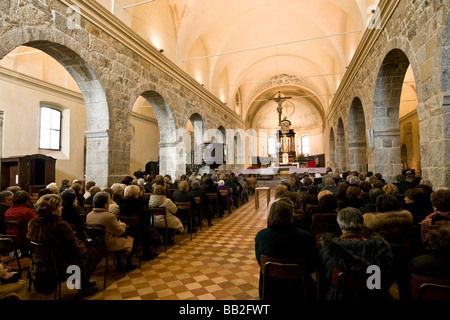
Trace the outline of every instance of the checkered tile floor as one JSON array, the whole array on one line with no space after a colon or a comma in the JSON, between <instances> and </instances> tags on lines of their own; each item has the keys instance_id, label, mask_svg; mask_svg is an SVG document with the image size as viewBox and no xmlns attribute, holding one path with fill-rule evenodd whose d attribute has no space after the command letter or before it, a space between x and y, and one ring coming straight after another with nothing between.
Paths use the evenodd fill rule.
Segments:
<instances>
[{"instance_id":1,"label":"checkered tile floor","mask_svg":"<svg viewBox=\"0 0 450 320\"><path fill-rule=\"evenodd\" d=\"M106 290L101 290L95 295L88 299L93 300L123 300L127 299L148 300L258 300L259 267L254 255L254 238L257 232L266 226L267 217L265 196L260 196L260 208L256 211L253 196L249 202L234 210L231 215L226 215L218 221L214 219L212 227L203 226L192 239L187 235L176 236L175 245L171 246L164 253L164 246L157 249L159 253L157 258L151 261L142 262L141 268L128 273L123 278L112 270L108 278ZM103 283L103 262L98 267L93 278L102 289Z\"/></svg>"},{"instance_id":2,"label":"checkered tile floor","mask_svg":"<svg viewBox=\"0 0 450 320\"><path fill-rule=\"evenodd\" d=\"M211 227L204 223L203 230L198 229L197 234L191 240L189 234L176 235L175 245L169 245L166 253L163 246L158 248L158 257L151 261L141 261L141 268L128 273L123 277L121 273L115 271L110 258L106 289L103 291L104 258L99 264L90 281L96 281L99 290L96 294L84 299L89 300L258 300L259 266L254 255L254 239L257 232L266 227L267 219L267 199L265 194L261 194L259 198L259 209L255 210L255 199L252 195L247 203L232 211L231 216L226 212L224 217L219 220L215 218ZM66 300L76 299L76 291L68 289L63 282L61 299ZM53 295L46 296L35 292L33 287L29 297L33 300L53 300ZM133 262L137 264L135 257Z\"/></svg>"}]
</instances>

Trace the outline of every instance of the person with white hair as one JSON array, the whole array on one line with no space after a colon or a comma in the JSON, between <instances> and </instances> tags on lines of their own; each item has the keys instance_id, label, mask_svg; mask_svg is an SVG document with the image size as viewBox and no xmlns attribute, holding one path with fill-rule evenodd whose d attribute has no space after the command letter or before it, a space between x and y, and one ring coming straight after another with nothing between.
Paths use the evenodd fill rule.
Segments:
<instances>
[{"instance_id":1,"label":"person with white hair","mask_svg":"<svg viewBox=\"0 0 450 320\"><path fill-rule=\"evenodd\" d=\"M46 188L52 191L53 193L58 194L59 190L59 189L56 183L54 182L51 183L46 186Z\"/></svg>"},{"instance_id":2,"label":"person with white hair","mask_svg":"<svg viewBox=\"0 0 450 320\"><path fill-rule=\"evenodd\" d=\"M219 180L218 183L217 189L218 189L220 193L220 190L226 190L228 193L228 195L222 195L223 203L225 204L229 203L230 208L233 204L232 190L229 186L225 185L225 181L223 180ZM225 205L225 206L226 207L228 205Z\"/></svg>"}]
</instances>

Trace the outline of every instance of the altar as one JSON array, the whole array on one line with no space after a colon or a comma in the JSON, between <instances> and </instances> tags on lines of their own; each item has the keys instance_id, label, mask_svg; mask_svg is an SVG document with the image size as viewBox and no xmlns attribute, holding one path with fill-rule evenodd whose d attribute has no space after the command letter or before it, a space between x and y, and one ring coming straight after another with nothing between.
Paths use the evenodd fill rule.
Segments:
<instances>
[{"instance_id":1,"label":"altar","mask_svg":"<svg viewBox=\"0 0 450 320\"><path fill-rule=\"evenodd\" d=\"M293 129L288 129L291 123L288 119L283 119L280 124L281 130L277 130L278 144L278 153L279 157L278 158L280 163L284 164L288 164L296 162L295 139L295 133Z\"/></svg>"}]
</instances>

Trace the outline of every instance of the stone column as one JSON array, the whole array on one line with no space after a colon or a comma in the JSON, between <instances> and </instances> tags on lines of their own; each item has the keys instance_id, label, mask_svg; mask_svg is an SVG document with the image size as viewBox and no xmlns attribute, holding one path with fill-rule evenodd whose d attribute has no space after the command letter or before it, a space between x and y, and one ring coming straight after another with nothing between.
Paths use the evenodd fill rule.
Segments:
<instances>
[{"instance_id":1,"label":"stone column","mask_svg":"<svg viewBox=\"0 0 450 320\"><path fill-rule=\"evenodd\" d=\"M164 175L168 174L173 178L185 173L186 169L186 162L185 160L186 156L179 144L174 142L159 142L159 150L160 154L159 159L159 174ZM182 156L179 156L181 152Z\"/></svg>"},{"instance_id":2,"label":"stone column","mask_svg":"<svg viewBox=\"0 0 450 320\"><path fill-rule=\"evenodd\" d=\"M85 176L86 181L90 180L95 181L97 186L101 188L107 187L109 182L108 180L109 174L109 136L107 131L86 131L86 169L86 178Z\"/></svg>"},{"instance_id":3,"label":"stone column","mask_svg":"<svg viewBox=\"0 0 450 320\"><path fill-rule=\"evenodd\" d=\"M396 129L374 130L374 144L375 148L374 152L375 156L375 167L374 169L375 173L381 173L387 184L389 183L395 182L395 176L401 173L400 140L400 129Z\"/></svg>"}]
</instances>

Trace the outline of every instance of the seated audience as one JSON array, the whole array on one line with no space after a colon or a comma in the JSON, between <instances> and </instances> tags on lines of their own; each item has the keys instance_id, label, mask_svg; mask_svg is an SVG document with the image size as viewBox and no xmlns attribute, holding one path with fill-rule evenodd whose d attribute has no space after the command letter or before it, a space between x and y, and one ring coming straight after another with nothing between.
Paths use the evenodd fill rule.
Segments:
<instances>
[{"instance_id":1,"label":"seated audience","mask_svg":"<svg viewBox=\"0 0 450 320\"><path fill-rule=\"evenodd\" d=\"M399 209L397 198L391 194L385 194L378 196L376 201L377 213L364 213L364 226L367 235L373 236L378 235L384 238L389 244L395 248L402 246L408 246L412 252L406 255L402 250L393 250L393 273L399 290L400 300L409 299L410 287L410 283L407 278L408 274L406 269L409 261L415 253L420 251L422 246L418 237L418 233L414 228L412 214L408 211Z\"/></svg>"},{"instance_id":2,"label":"seated audience","mask_svg":"<svg viewBox=\"0 0 450 320\"><path fill-rule=\"evenodd\" d=\"M95 287L96 283L89 281L91 276L94 272L98 263L102 260L103 254L97 247L87 247L77 238L69 224L61 218L62 208L62 198L55 194L49 194L42 197L36 202L36 209L37 215L29 222L28 231L28 238L32 241L39 242L43 242L51 246L54 251L59 275L66 275L67 266L76 265L80 267L81 271L81 286L82 298L94 294L98 289ZM52 264L47 256L33 254L30 272L34 287L37 292L45 294L49 294L53 292L55 288L54 270L52 272Z\"/></svg>"},{"instance_id":3,"label":"seated audience","mask_svg":"<svg viewBox=\"0 0 450 320\"><path fill-rule=\"evenodd\" d=\"M225 207L225 205L222 197L218 188L214 183L213 179L209 178L205 180L205 183L203 189L204 192L208 194L209 193L213 194L214 192L217 196L217 200L218 212L219 217L222 217L224 213Z\"/></svg>"},{"instance_id":4,"label":"seated audience","mask_svg":"<svg viewBox=\"0 0 450 320\"><path fill-rule=\"evenodd\" d=\"M118 220L120 213L119 205L113 200L114 196L114 192L112 188L104 188L103 190L102 188L102 192L107 192L110 196L110 203L108 211L114 215Z\"/></svg>"},{"instance_id":5,"label":"seated audience","mask_svg":"<svg viewBox=\"0 0 450 320\"><path fill-rule=\"evenodd\" d=\"M27 238L28 225L29 221L33 219L36 215L35 211L30 208L30 198L29 194L25 191L17 191L13 196L12 203L11 207L5 212L5 220L13 220L18 222L22 232L20 235L18 230L15 228L11 229L7 224L6 234L20 236L19 245L23 251L23 253L27 254L29 249L29 242Z\"/></svg>"},{"instance_id":6,"label":"seated audience","mask_svg":"<svg viewBox=\"0 0 450 320\"><path fill-rule=\"evenodd\" d=\"M46 190L47 189L51 190L54 194L59 194L59 189L56 183L54 182L51 183L46 186Z\"/></svg>"},{"instance_id":7,"label":"seated audience","mask_svg":"<svg viewBox=\"0 0 450 320\"><path fill-rule=\"evenodd\" d=\"M413 223L417 224L424 220L428 215L434 212L433 207L431 203L430 197L425 190L419 187L420 188L410 188L406 190L404 200L403 209L409 211L413 216Z\"/></svg>"},{"instance_id":8,"label":"seated audience","mask_svg":"<svg viewBox=\"0 0 450 320\"><path fill-rule=\"evenodd\" d=\"M311 276L316 268L316 253L315 240L309 232L294 227L292 221L293 211L293 205L281 200L273 203L269 213L266 228L258 232L255 238L255 251L256 259L260 265L260 255L278 258L295 258L299 259L306 258L308 266L308 273L305 277L306 287L309 299L314 299L315 295L315 283ZM290 300L298 298L301 291L298 287L292 288L292 280L286 280L268 279L266 290L266 299L271 300ZM260 272L259 290L260 298L262 298L262 275Z\"/></svg>"},{"instance_id":9,"label":"seated audience","mask_svg":"<svg viewBox=\"0 0 450 320\"><path fill-rule=\"evenodd\" d=\"M306 206L308 204L318 205L318 194L319 190L318 186L313 184L313 185L308 186L306 194L302 195L303 210L305 213L306 214L307 213Z\"/></svg>"},{"instance_id":10,"label":"seated audience","mask_svg":"<svg viewBox=\"0 0 450 320\"><path fill-rule=\"evenodd\" d=\"M386 184L382 187L383 191L387 194L390 194L394 196L397 196L399 194L397 186L393 184Z\"/></svg>"},{"instance_id":11,"label":"seated audience","mask_svg":"<svg viewBox=\"0 0 450 320\"><path fill-rule=\"evenodd\" d=\"M426 235L427 250L422 254L412 259L411 264L411 273L413 273L430 277L450 279L450 221L441 220L436 222L430 226Z\"/></svg>"},{"instance_id":12,"label":"seated audience","mask_svg":"<svg viewBox=\"0 0 450 320\"><path fill-rule=\"evenodd\" d=\"M109 211L110 201L110 194L106 192L100 192L94 195L93 201L94 209L86 216L86 223L91 224L99 224L105 226L105 237L104 239L107 250L111 252L114 251L125 250L126 258L126 263L125 270L130 271L136 269L136 266L132 264L131 257L131 251L133 247L133 237L125 235L127 226L124 222L118 221L116 217ZM124 268L122 260L120 257L120 253L116 253L116 271L120 271Z\"/></svg>"},{"instance_id":13,"label":"seated audience","mask_svg":"<svg viewBox=\"0 0 450 320\"><path fill-rule=\"evenodd\" d=\"M92 186L85 194L85 199L83 203L86 213L89 213L91 209L93 206L93 197L94 197L96 193L100 192L102 190L97 186ZM86 195L88 195L87 197L86 199Z\"/></svg>"},{"instance_id":14,"label":"seated audience","mask_svg":"<svg viewBox=\"0 0 450 320\"><path fill-rule=\"evenodd\" d=\"M397 198L391 194L383 194L377 197L376 204L377 211L374 213L368 213L364 214L364 227L368 235L381 235L388 243L402 243L411 240L413 237L412 233L413 217L409 211L399 209Z\"/></svg>"},{"instance_id":15,"label":"seated audience","mask_svg":"<svg viewBox=\"0 0 450 320\"><path fill-rule=\"evenodd\" d=\"M71 225L79 238L84 241L83 231L85 231L84 224L80 218L80 216L77 210L78 204L77 195L73 192L67 190L60 195L63 201L62 205L63 207L61 217Z\"/></svg>"},{"instance_id":16,"label":"seated audience","mask_svg":"<svg viewBox=\"0 0 450 320\"><path fill-rule=\"evenodd\" d=\"M4 219L6 211L10 208L12 204L13 194L11 191L5 190L0 192L0 234L5 234L6 232L6 224L4 223Z\"/></svg>"},{"instance_id":17,"label":"seated audience","mask_svg":"<svg viewBox=\"0 0 450 320\"><path fill-rule=\"evenodd\" d=\"M321 248L319 252L319 264L318 269L320 282L319 280L319 300L333 300L334 294L334 287L332 283L331 273L332 265L343 271L363 275L367 275L367 268L371 265L376 265L380 267L381 273L381 290L374 290L369 293L343 291L337 292L339 300L364 300L383 299L387 300L392 299L389 290L393 281L390 272L390 268L392 261L392 255L388 244L383 239L368 238L362 233L364 220L362 215L358 209L352 207L348 207L339 211L337 215L337 221L342 231L342 235L338 238L328 233L323 234L320 240Z\"/></svg>"},{"instance_id":18,"label":"seated audience","mask_svg":"<svg viewBox=\"0 0 450 320\"><path fill-rule=\"evenodd\" d=\"M438 221L442 220L446 220L446 221L450 220L450 189L441 189L434 191L431 195L431 202L434 209L434 212L427 216L421 223L421 234L423 243L426 244L428 231L431 225Z\"/></svg>"},{"instance_id":19,"label":"seated audience","mask_svg":"<svg viewBox=\"0 0 450 320\"><path fill-rule=\"evenodd\" d=\"M173 198L174 202L189 202L191 206L192 224L194 230L190 230L190 225L189 221L190 219L188 210L177 210L177 216L184 224L188 226L188 233L195 232L197 226L199 222L198 218L200 215L198 211L200 210L196 203L193 195L189 191L188 181L181 181L178 185L178 189L173 192Z\"/></svg>"},{"instance_id":20,"label":"seated audience","mask_svg":"<svg viewBox=\"0 0 450 320\"><path fill-rule=\"evenodd\" d=\"M397 187L398 191L398 194L405 194L406 190L407 190L414 187L412 183L411 182L407 180L405 176L401 174L400 174L395 177L396 181L396 182L392 183Z\"/></svg>"},{"instance_id":21,"label":"seated audience","mask_svg":"<svg viewBox=\"0 0 450 320\"><path fill-rule=\"evenodd\" d=\"M346 200L339 203L339 209L342 209L348 207L359 208L363 206L364 202L361 198L361 191L359 187L354 185L350 185L346 190Z\"/></svg>"},{"instance_id":22,"label":"seated audience","mask_svg":"<svg viewBox=\"0 0 450 320\"><path fill-rule=\"evenodd\" d=\"M369 190L369 201L363 206L359 208L360 212L364 215L366 213L371 212L375 212L377 211L376 206L376 200L378 196L386 193L380 188L373 188Z\"/></svg>"},{"instance_id":23,"label":"seated audience","mask_svg":"<svg viewBox=\"0 0 450 320\"><path fill-rule=\"evenodd\" d=\"M60 186L59 193L61 194L71 186L70 182L71 181L67 179L63 179L61 183L61 188Z\"/></svg>"},{"instance_id":24,"label":"seated audience","mask_svg":"<svg viewBox=\"0 0 450 320\"><path fill-rule=\"evenodd\" d=\"M247 181L249 189L249 195L253 195L255 193L255 189L257 186L257 181L253 174L247 177Z\"/></svg>"},{"instance_id":25,"label":"seated audience","mask_svg":"<svg viewBox=\"0 0 450 320\"><path fill-rule=\"evenodd\" d=\"M336 185L335 179L332 177L326 177L324 181L324 185L321 190L321 191L328 190L335 194L339 193L338 192L338 189Z\"/></svg>"},{"instance_id":26,"label":"seated audience","mask_svg":"<svg viewBox=\"0 0 450 320\"><path fill-rule=\"evenodd\" d=\"M78 211L80 212L84 212L84 202L83 189L82 185L80 183L76 182L77 183L72 183L71 188L76 194L77 195L78 205Z\"/></svg>"},{"instance_id":27,"label":"seated audience","mask_svg":"<svg viewBox=\"0 0 450 320\"><path fill-rule=\"evenodd\" d=\"M267 212L270 212L270 209L273 203L284 197L284 196L287 191L287 186L282 184L281 184L276 187L275 192L274 198L269 201L269 203L267 207Z\"/></svg>"},{"instance_id":28,"label":"seated audience","mask_svg":"<svg viewBox=\"0 0 450 320\"><path fill-rule=\"evenodd\" d=\"M226 190L228 194L226 195L221 195L221 199L222 198L224 204L234 205L233 192L233 191L229 186L225 185L225 181L223 180L219 180L218 183L217 189L218 189L220 193L220 190Z\"/></svg>"},{"instance_id":29,"label":"seated audience","mask_svg":"<svg viewBox=\"0 0 450 320\"><path fill-rule=\"evenodd\" d=\"M96 186L96 182L94 181L87 181L85 185L85 191L83 195L84 199L86 199L91 195L90 192L90 188L93 188L91 187Z\"/></svg>"},{"instance_id":30,"label":"seated audience","mask_svg":"<svg viewBox=\"0 0 450 320\"><path fill-rule=\"evenodd\" d=\"M166 207L166 214L167 224L170 229L175 229L177 232L182 233L184 229L183 225L179 218L175 214L177 211L177 207L172 201L172 200L166 197L166 191L163 185L156 185L154 189L153 188L153 193L150 197L149 202L149 207ZM155 227L160 228L165 228L165 222L163 216L156 216L154 221L155 223Z\"/></svg>"},{"instance_id":31,"label":"seated audience","mask_svg":"<svg viewBox=\"0 0 450 320\"><path fill-rule=\"evenodd\" d=\"M10 268L6 265L0 262L0 301L8 303L8 299L15 300L30 300L28 289L27 281L23 279L19 279L12 281L14 275Z\"/></svg>"},{"instance_id":32,"label":"seated audience","mask_svg":"<svg viewBox=\"0 0 450 320\"><path fill-rule=\"evenodd\" d=\"M140 232L142 243L142 253L141 260L149 260L153 259L152 248L160 244L152 238L152 234L150 222L150 213L146 204L139 197L140 188L136 185L128 185L124 191L124 197L118 202L120 215L131 217L137 215L139 218L139 225L138 227ZM138 243L139 237L137 231L130 228L128 234L134 238L134 244Z\"/></svg>"},{"instance_id":33,"label":"seated audience","mask_svg":"<svg viewBox=\"0 0 450 320\"><path fill-rule=\"evenodd\" d=\"M222 179L224 182L224 186L228 186L229 187L231 191L232 201L232 206L233 206L237 208L239 207L239 192L236 184L233 180L232 176L230 175L221 175Z\"/></svg>"},{"instance_id":34,"label":"seated audience","mask_svg":"<svg viewBox=\"0 0 450 320\"><path fill-rule=\"evenodd\" d=\"M189 192L195 197L199 197L200 199L200 203L202 215L203 218L207 219L208 223L209 226L213 226L212 221L213 215L208 196L207 196L205 191L201 188L199 180L195 180L191 182L191 189ZM202 223L201 221L200 224Z\"/></svg>"}]
</instances>

